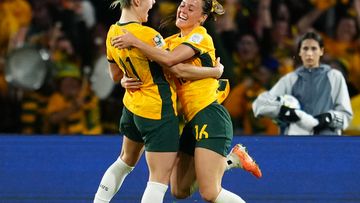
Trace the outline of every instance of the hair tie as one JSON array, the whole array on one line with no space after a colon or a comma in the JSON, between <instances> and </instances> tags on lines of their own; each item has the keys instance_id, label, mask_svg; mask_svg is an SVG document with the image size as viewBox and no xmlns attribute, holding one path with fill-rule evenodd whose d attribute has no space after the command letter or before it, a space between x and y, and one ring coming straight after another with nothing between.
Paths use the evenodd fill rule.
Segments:
<instances>
[{"instance_id":1,"label":"hair tie","mask_svg":"<svg viewBox=\"0 0 360 203\"><path fill-rule=\"evenodd\" d=\"M211 12L214 13L219 14L217 15L222 15L226 12L225 11L222 5L216 0L212 0L212 5Z\"/></svg>"}]
</instances>

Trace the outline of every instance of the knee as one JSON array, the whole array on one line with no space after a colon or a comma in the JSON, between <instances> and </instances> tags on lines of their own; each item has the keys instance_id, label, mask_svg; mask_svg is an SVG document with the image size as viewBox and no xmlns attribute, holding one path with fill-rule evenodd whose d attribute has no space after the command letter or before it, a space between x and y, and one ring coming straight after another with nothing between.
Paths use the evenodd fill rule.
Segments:
<instances>
[{"instance_id":1,"label":"knee","mask_svg":"<svg viewBox=\"0 0 360 203\"><path fill-rule=\"evenodd\" d=\"M138 160L137 156L132 155L127 153L123 153L120 155L120 159L129 166L133 167L134 166L135 166Z\"/></svg>"},{"instance_id":2,"label":"knee","mask_svg":"<svg viewBox=\"0 0 360 203\"><path fill-rule=\"evenodd\" d=\"M185 199L190 196L190 192L187 190L182 190L178 188L174 187L171 187L171 192L172 196L176 198L177 199Z\"/></svg>"},{"instance_id":3,"label":"knee","mask_svg":"<svg viewBox=\"0 0 360 203\"><path fill-rule=\"evenodd\" d=\"M209 202L214 202L216 200L218 193L219 192L215 192L217 191L210 189L212 188L201 189L200 187L199 191L200 195L204 201Z\"/></svg>"}]
</instances>

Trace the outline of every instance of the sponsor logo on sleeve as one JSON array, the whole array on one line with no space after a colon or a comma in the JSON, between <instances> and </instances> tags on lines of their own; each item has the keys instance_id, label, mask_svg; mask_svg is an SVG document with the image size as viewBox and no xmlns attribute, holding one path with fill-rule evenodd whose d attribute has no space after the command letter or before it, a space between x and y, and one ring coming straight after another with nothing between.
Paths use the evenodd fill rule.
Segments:
<instances>
[{"instance_id":1,"label":"sponsor logo on sleeve","mask_svg":"<svg viewBox=\"0 0 360 203\"><path fill-rule=\"evenodd\" d=\"M203 40L203 36L200 34L196 33L192 35L189 40L190 42L198 44Z\"/></svg>"},{"instance_id":2,"label":"sponsor logo on sleeve","mask_svg":"<svg viewBox=\"0 0 360 203\"><path fill-rule=\"evenodd\" d=\"M156 47L163 47L165 44L164 40L160 34L159 34L157 35L153 38L153 42L154 41Z\"/></svg>"}]
</instances>

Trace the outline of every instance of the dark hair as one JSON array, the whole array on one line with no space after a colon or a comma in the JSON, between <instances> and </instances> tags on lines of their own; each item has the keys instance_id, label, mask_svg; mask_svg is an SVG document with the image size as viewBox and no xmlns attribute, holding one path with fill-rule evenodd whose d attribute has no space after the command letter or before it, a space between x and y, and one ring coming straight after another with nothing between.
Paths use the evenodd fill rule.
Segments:
<instances>
[{"instance_id":1,"label":"dark hair","mask_svg":"<svg viewBox=\"0 0 360 203\"><path fill-rule=\"evenodd\" d=\"M203 7L202 5L203 14L207 15L209 17L207 18L212 18L212 11L213 1L211 0L203 0Z\"/></svg>"},{"instance_id":2,"label":"dark hair","mask_svg":"<svg viewBox=\"0 0 360 203\"><path fill-rule=\"evenodd\" d=\"M324 45L323 40L321 36L315 32L311 32L313 31L309 32L308 32L303 35L300 39L298 43L297 49L297 53L299 54L301 47L303 41L308 39L312 39L318 42L321 49L322 47L323 49Z\"/></svg>"}]
</instances>

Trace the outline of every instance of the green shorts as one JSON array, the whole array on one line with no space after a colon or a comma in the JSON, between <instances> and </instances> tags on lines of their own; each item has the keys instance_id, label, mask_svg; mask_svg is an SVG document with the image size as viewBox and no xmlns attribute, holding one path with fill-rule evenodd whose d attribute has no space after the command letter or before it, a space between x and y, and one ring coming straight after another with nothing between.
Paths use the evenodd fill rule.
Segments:
<instances>
[{"instance_id":1,"label":"green shorts","mask_svg":"<svg viewBox=\"0 0 360 203\"><path fill-rule=\"evenodd\" d=\"M213 151L223 156L226 156L230 148L233 136L233 131L231 119L229 114L223 106L216 102L214 102L196 114L194 118L190 122L186 123L182 134L180 138L180 151L181 151L193 156L194 154L195 147L199 147L208 149Z\"/></svg>"},{"instance_id":2,"label":"green shorts","mask_svg":"<svg viewBox=\"0 0 360 203\"><path fill-rule=\"evenodd\" d=\"M156 120L144 118L139 116L135 115L131 112L124 106L120 122L120 132L130 139L136 142L144 143L146 151L153 152L177 152L179 147L179 123L178 118L174 115L169 115L165 116L160 120Z\"/></svg>"}]
</instances>

